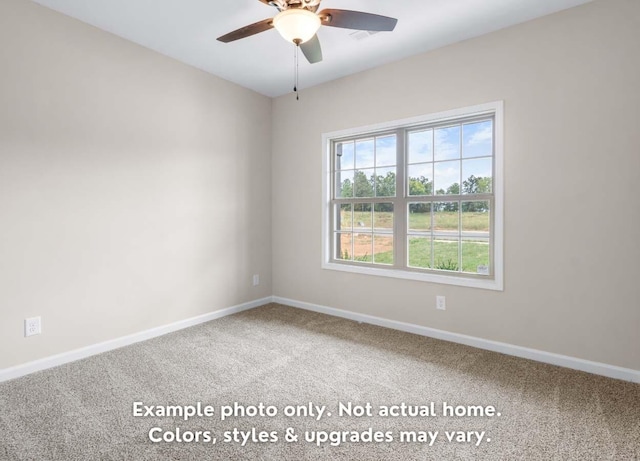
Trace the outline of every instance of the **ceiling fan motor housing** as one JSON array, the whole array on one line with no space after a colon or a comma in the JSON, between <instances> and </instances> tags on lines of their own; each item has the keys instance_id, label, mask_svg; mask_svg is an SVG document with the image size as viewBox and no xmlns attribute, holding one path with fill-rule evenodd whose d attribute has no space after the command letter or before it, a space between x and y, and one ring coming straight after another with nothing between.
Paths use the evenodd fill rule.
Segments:
<instances>
[{"instance_id":1,"label":"ceiling fan motor housing","mask_svg":"<svg viewBox=\"0 0 640 461\"><path fill-rule=\"evenodd\" d=\"M300 8L307 9L313 12L317 10L322 0L270 0L269 4L277 8L281 11L294 8Z\"/></svg>"}]
</instances>

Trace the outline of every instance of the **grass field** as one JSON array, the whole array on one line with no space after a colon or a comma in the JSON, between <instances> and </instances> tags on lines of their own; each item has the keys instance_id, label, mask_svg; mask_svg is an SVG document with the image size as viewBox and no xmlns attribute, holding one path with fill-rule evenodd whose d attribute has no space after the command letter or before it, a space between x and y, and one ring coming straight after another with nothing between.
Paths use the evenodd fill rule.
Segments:
<instances>
[{"instance_id":1,"label":"grass field","mask_svg":"<svg viewBox=\"0 0 640 461\"><path fill-rule=\"evenodd\" d=\"M490 248L487 240L463 241L459 243L457 239L432 238L428 236L413 236L409 235L408 262L410 267L458 271L461 255L463 272L476 273L479 265L488 266L490 262ZM358 211L353 213L354 232L352 249L352 234L342 234L340 245L342 252L339 259L386 264L393 264L393 237L389 235L372 235L368 232L358 233L358 228L370 229L372 224L376 232L393 229L393 221L394 217L392 212L369 212ZM475 212L465 212L461 214L454 212L433 212L433 231L457 231L460 219L462 223L462 231L490 232L489 213ZM432 213L409 213L409 230L428 232L431 230ZM351 212L342 210L341 217L343 230L350 230Z\"/></svg>"},{"instance_id":2,"label":"grass field","mask_svg":"<svg viewBox=\"0 0 640 461\"><path fill-rule=\"evenodd\" d=\"M459 250L457 241L450 241L434 240L433 245L433 264L431 254L432 250L430 238L417 237L409 239L409 266L419 268L429 268L458 271ZM462 241L462 272L476 273L479 265L489 266L489 243L473 241ZM393 264L393 250L374 252L372 257L371 251L356 250L354 257L355 261L372 262L374 257L377 264ZM349 250L344 250L342 259L351 259ZM366 243L370 246L370 236Z\"/></svg>"},{"instance_id":3,"label":"grass field","mask_svg":"<svg viewBox=\"0 0 640 461\"><path fill-rule=\"evenodd\" d=\"M431 258L431 239L419 237L411 237L409 240L409 266L421 268L429 268L449 270L458 270L458 266L459 246L457 241L453 241L433 240L433 266ZM480 265L489 265L489 243L473 241L463 241L461 245L462 257L462 272L477 273L477 267Z\"/></svg>"},{"instance_id":4,"label":"grass field","mask_svg":"<svg viewBox=\"0 0 640 461\"><path fill-rule=\"evenodd\" d=\"M489 232L490 224L490 218L489 213L467 212L457 213L459 212L449 212L444 211L433 213L433 229L437 231L440 230L458 230L460 219L463 231L482 231ZM431 230L431 213L410 213L408 219L409 229L418 230Z\"/></svg>"},{"instance_id":5,"label":"grass field","mask_svg":"<svg viewBox=\"0 0 640 461\"><path fill-rule=\"evenodd\" d=\"M490 217L489 213L476 212L465 212L461 213L461 218L458 212L442 212L433 212L433 230L438 231L445 231L458 230L459 220L461 221L463 231L484 232L489 232L490 226ZM341 228L345 230L350 227L352 213L353 215L354 228L363 227L370 228L373 221L373 227L377 229L387 229L391 230L393 228L394 212L381 212L359 211L353 212L342 210L340 218L341 220ZM419 231L427 231L431 230L431 213L410 213L408 220L409 229Z\"/></svg>"}]
</instances>

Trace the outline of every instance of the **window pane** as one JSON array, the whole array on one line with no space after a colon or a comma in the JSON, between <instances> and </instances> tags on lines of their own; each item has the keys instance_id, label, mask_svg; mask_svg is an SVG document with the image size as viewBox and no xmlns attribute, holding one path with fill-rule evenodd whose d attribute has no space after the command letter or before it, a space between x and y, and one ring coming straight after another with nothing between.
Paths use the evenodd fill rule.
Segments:
<instances>
[{"instance_id":1,"label":"window pane","mask_svg":"<svg viewBox=\"0 0 640 461\"><path fill-rule=\"evenodd\" d=\"M450 271L459 271L459 239L449 239L435 238L433 247L434 255L434 269Z\"/></svg>"},{"instance_id":2,"label":"window pane","mask_svg":"<svg viewBox=\"0 0 640 461\"><path fill-rule=\"evenodd\" d=\"M353 215L352 204L342 204L340 205L336 205L336 224L335 222L336 230L352 231Z\"/></svg>"},{"instance_id":3,"label":"window pane","mask_svg":"<svg viewBox=\"0 0 640 461\"><path fill-rule=\"evenodd\" d=\"M336 172L336 198L352 198L354 193L353 180L354 182L354 171L353 170L349 171L342 171Z\"/></svg>"},{"instance_id":4,"label":"window pane","mask_svg":"<svg viewBox=\"0 0 640 461\"><path fill-rule=\"evenodd\" d=\"M463 158L490 156L493 154L493 124L491 120L481 122L463 125Z\"/></svg>"},{"instance_id":5,"label":"window pane","mask_svg":"<svg viewBox=\"0 0 640 461\"><path fill-rule=\"evenodd\" d=\"M374 262L378 264L384 264L393 265L393 236L389 235L374 235Z\"/></svg>"},{"instance_id":6,"label":"window pane","mask_svg":"<svg viewBox=\"0 0 640 461\"><path fill-rule=\"evenodd\" d=\"M456 195L460 193L460 161L452 161L450 162L441 162L435 164L435 189L437 195Z\"/></svg>"},{"instance_id":7,"label":"window pane","mask_svg":"<svg viewBox=\"0 0 640 461\"><path fill-rule=\"evenodd\" d=\"M379 203L374 205L374 232L392 232L394 225L394 219L393 204L389 203Z\"/></svg>"},{"instance_id":8,"label":"window pane","mask_svg":"<svg viewBox=\"0 0 640 461\"><path fill-rule=\"evenodd\" d=\"M352 260L353 253L352 248L352 233L337 233L335 239L335 258L339 260L345 260L349 261Z\"/></svg>"},{"instance_id":9,"label":"window pane","mask_svg":"<svg viewBox=\"0 0 640 461\"><path fill-rule=\"evenodd\" d=\"M480 239L476 240L462 240L462 267L463 272L476 273L483 275L490 275L489 271L490 263L490 247L488 239Z\"/></svg>"},{"instance_id":10,"label":"window pane","mask_svg":"<svg viewBox=\"0 0 640 461\"><path fill-rule=\"evenodd\" d=\"M482 159L464 160L462 163L463 182L462 193L467 194L488 193L492 192L492 158L484 158Z\"/></svg>"},{"instance_id":11,"label":"window pane","mask_svg":"<svg viewBox=\"0 0 640 461\"><path fill-rule=\"evenodd\" d=\"M435 160L460 159L460 138L461 130L459 125L454 127L440 128L436 129L434 137L435 145Z\"/></svg>"},{"instance_id":12,"label":"window pane","mask_svg":"<svg viewBox=\"0 0 640 461\"><path fill-rule=\"evenodd\" d=\"M396 165L396 137L397 136L393 135L376 138L376 166L392 166Z\"/></svg>"},{"instance_id":13,"label":"window pane","mask_svg":"<svg viewBox=\"0 0 640 461\"><path fill-rule=\"evenodd\" d=\"M354 178L354 187L355 197L374 197L374 192L375 170L371 169L367 170L356 170Z\"/></svg>"},{"instance_id":14,"label":"window pane","mask_svg":"<svg viewBox=\"0 0 640 461\"><path fill-rule=\"evenodd\" d=\"M425 232L431 230L431 203L410 203L408 210L408 227L409 231L418 232Z\"/></svg>"},{"instance_id":15,"label":"window pane","mask_svg":"<svg viewBox=\"0 0 640 461\"><path fill-rule=\"evenodd\" d=\"M434 202L433 224L434 232L443 233L458 234L459 226L459 221L458 202Z\"/></svg>"},{"instance_id":16,"label":"window pane","mask_svg":"<svg viewBox=\"0 0 640 461\"><path fill-rule=\"evenodd\" d=\"M355 161L357 169L368 168L374 167L374 142L373 138L368 140L356 141L355 152Z\"/></svg>"},{"instance_id":17,"label":"window pane","mask_svg":"<svg viewBox=\"0 0 640 461\"><path fill-rule=\"evenodd\" d=\"M353 140L348 142L340 143L336 143L336 147L335 151L336 155L336 170L354 169L354 144Z\"/></svg>"},{"instance_id":18,"label":"window pane","mask_svg":"<svg viewBox=\"0 0 640 461\"><path fill-rule=\"evenodd\" d=\"M376 188L375 192L377 197L392 197L396 195L396 175L395 167L389 168L376 168Z\"/></svg>"},{"instance_id":19,"label":"window pane","mask_svg":"<svg viewBox=\"0 0 640 461\"><path fill-rule=\"evenodd\" d=\"M354 206L354 228L356 232L360 231L371 232L372 224L372 208L371 204L357 203Z\"/></svg>"},{"instance_id":20,"label":"window pane","mask_svg":"<svg viewBox=\"0 0 640 461\"><path fill-rule=\"evenodd\" d=\"M409 195L416 196L425 196L432 195L433 186L432 173L433 164L428 164L412 165L408 167L408 173Z\"/></svg>"},{"instance_id":21,"label":"window pane","mask_svg":"<svg viewBox=\"0 0 640 461\"><path fill-rule=\"evenodd\" d=\"M408 163L420 163L433 161L433 130L424 130L426 131L410 132L408 138Z\"/></svg>"},{"instance_id":22,"label":"window pane","mask_svg":"<svg viewBox=\"0 0 640 461\"><path fill-rule=\"evenodd\" d=\"M490 226L490 218L489 201L470 201L470 202L461 202L461 212L462 232L472 232L475 236L487 237L489 236Z\"/></svg>"},{"instance_id":23,"label":"window pane","mask_svg":"<svg viewBox=\"0 0 640 461\"><path fill-rule=\"evenodd\" d=\"M372 234L359 233L361 234L354 234L354 260L361 262L372 262L372 256L373 252L372 247Z\"/></svg>"},{"instance_id":24,"label":"window pane","mask_svg":"<svg viewBox=\"0 0 640 461\"><path fill-rule=\"evenodd\" d=\"M431 268L431 254L432 250L431 239L430 237L420 237L410 236L408 243L408 263L409 267L420 268Z\"/></svg>"}]
</instances>

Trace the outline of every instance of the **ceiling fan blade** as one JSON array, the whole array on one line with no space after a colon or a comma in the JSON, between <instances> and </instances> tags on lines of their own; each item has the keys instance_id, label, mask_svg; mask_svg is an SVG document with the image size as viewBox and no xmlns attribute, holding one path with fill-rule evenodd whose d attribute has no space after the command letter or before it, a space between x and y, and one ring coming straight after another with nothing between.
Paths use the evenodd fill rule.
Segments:
<instances>
[{"instance_id":1,"label":"ceiling fan blade","mask_svg":"<svg viewBox=\"0 0 640 461\"><path fill-rule=\"evenodd\" d=\"M300 47L303 53L306 58L311 64L319 62L323 60L321 46L317 34L313 38L301 44Z\"/></svg>"},{"instance_id":2,"label":"ceiling fan blade","mask_svg":"<svg viewBox=\"0 0 640 461\"><path fill-rule=\"evenodd\" d=\"M241 28L220 37L216 40L227 43L251 36L271 29L273 28L273 20L274 19L270 18Z\"/></svg>"},{"instance_id":3,"label":"ceiling fan blade","mask_svg":"<svg viewBox=\"0 0 640 461\"><path fill-rule=\"evenodd\" d=\"M324 9L319 14L322 21L322 25L350 29L372 31L393 31L397 23L397 19L389 17L356 11L333 9Z\"/></svg>"}]
</instances>

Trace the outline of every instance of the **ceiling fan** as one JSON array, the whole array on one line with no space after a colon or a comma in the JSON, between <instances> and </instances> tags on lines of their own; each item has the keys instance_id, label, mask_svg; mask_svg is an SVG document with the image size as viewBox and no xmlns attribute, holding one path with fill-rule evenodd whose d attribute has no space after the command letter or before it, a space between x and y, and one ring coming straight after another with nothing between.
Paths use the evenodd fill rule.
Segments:
<instances>
[{"instance_id":1,"label":"ceiling fan","mask_svg":"<svg viewBox=\"0 0 640 461\"><path fill-rule=\"evenodd\" d=\"M216 40L226 43L244 38L275 28L286 40L299 46L307 60L312 64L322 61L322 49L316 33L320 26L325 26L370 31L393 31L397 23L397 19L389 17L356 11L335 9L327 9L317 12L322 0L258 0L265 4L277 8L279 12L275 17L254 23L236 30L220 37Z\"/></svg>"}]
</instances>

